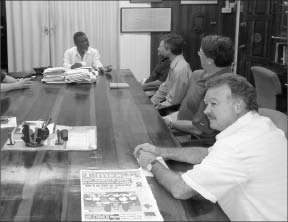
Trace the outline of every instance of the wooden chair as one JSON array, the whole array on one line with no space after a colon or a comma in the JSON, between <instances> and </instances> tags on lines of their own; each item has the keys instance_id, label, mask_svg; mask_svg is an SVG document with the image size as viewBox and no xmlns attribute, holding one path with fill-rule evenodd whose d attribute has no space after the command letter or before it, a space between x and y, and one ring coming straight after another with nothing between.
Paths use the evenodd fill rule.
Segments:
<instances>
[{"instance_id":1,"label":"wooden chair","mask_svg":"<svg viewBox=\"0 0 288 222\"><path fill-rule=\"evenodd\" d=\"M280 94L282 93L280 80L279 79L276 73L266 68L258 66L252 66L251 69L253 76L255 84L257 95L257 102L259 106L260 107L272 109L276 109L276 95Z\"/></svg>"},{"instance_id":2,"label":"wooden chair","mask_svg":"<svg viewBox=\"0 0 288 222\"><path fill-rule=\"evenodd\" d=\"M263 116L269 117L276 126L284 131L287 138L287 115L279 111L271 109L265 108L259 108L258 113Z\"/></svg>"}]
</instances>

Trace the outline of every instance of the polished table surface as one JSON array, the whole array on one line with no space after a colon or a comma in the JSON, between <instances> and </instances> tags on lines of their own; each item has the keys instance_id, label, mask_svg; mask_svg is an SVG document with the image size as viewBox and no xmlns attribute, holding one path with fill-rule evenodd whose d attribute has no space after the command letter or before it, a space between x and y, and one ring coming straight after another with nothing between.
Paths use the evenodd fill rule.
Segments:
<instances>
[{"instance_id":1,"label":"polished table surface","mask_svg":"<svg viewBox=\"0 0 288 222\"><path fill-rule=\"evenodd\" d=\"M90 84L73 84L69 85L57 84L45 84L40 82L38 77L34 82L31 89L12 91L1 95L1 115L16 116L18 124L26 120L37 120L51 117L56 124L72 126L97 126L97 151L1 151L1 187L0 210L0 220L5 221L81 221L80 182L80 169L130 169L139 167L132 153L135 146L142 143L147 142L160 146L179 146L162 119L142 90L140 85L129 70L115 70L111 73L99 76L96 83ZM197 221L228 220L218 205L201 198L192 199L184 201L176 200L160 186L154 178L147 178L149 184L156 199L160 211L165 221ZM131 87L124 89L109 89L109 82L128 82ZM171 161L168 163L172 169L181 170L187 169L192 166ZM7 139L7 129L1 129L1 148Z\"/></svg>"}]
</instances>

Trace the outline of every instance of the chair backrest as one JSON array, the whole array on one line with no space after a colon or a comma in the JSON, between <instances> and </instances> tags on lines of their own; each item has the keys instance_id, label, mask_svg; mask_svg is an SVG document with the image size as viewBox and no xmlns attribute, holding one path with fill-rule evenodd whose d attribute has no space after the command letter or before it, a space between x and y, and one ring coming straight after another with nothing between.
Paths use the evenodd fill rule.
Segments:
<instances>
[{"instance_id":1,"label":"chair backrest","mask_svg":"<svg viewBox=\"0 0 288 222\"><path fill-rule=\"evenodd\" d=\"M279 111L266 108L259 108L258 111L259 114L263 116L269 117L276 126L277 127L281 129L285 132L286 138L287 136L287 115Z\"/></svg>"},{"instance_id":2,"label":"chair backrest","mask_svg":"<svg viewBox=\"0 0 288 222\"><path fill-rule=\"evenodd\" d=\"M276 96L277 94L281 94L282 90L281 89L281 84L279 78L276 73L266 68L258 66L252 66L251 69L253 76L255 84L257 95L257 102L259 107L274 109L276 109Z\"/></svg>"}]
</instances>

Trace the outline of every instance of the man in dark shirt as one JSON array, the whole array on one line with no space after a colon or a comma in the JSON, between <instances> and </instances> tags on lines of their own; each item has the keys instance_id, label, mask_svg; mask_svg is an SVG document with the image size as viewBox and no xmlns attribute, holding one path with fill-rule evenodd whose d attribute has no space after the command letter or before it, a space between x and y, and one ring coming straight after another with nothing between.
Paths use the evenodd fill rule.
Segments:
<instances>
[{"instance_id":1,"label":"man in dark shirt","mask_svg":"<svg viewBox=\"0 0 288 222\"><path fill-rule=\"evenodd\" d=\"M163 55L159 55L160 60L160 61L155 67L149 77L142 86L144 91L156 91L162 83L166 80L169 70L170 64L170 60L166 57L161 56ZM159 51L158 50L158 55L159 53Z\"/></svg>"}]
</instances>

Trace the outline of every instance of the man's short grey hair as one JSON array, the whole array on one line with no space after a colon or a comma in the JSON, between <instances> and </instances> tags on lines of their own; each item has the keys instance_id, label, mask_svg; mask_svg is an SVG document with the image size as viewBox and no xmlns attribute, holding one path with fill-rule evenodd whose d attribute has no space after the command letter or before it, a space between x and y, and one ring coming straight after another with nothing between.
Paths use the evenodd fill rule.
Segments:
<instances>
[{"instance_id":1,"label":"man's short grey hair","mask_svg":"<svg viewBox=\"0 0 288 222\"><path fill-rule=\"evenodd\" d=\"M252 110L257 111L258 107L256 99L257 97L255 88L248 82L246 78L242 77L242 76L231 73L227 73L208 80L206 84L207 89L212 88L221 87L219 86L227 85L231 90L232 96L235 98L239 98L243 100L246 105L246 109L250 111Z\"/></svg>"}]
</instances>

